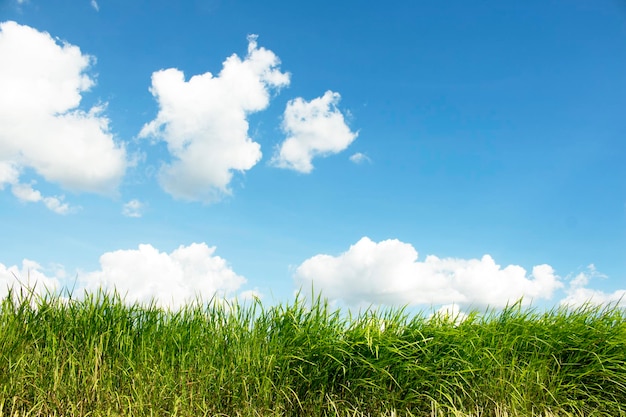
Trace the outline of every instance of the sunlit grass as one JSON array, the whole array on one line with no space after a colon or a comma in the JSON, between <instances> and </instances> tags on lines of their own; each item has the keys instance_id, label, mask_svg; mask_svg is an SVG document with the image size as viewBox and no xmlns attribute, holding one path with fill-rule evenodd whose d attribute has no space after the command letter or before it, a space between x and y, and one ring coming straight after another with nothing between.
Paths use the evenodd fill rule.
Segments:
<instances>
[{"instance_id":1,"label":"sunlit grass","mask_svg":"<svg viewBox=\"0 0 626 417\"><path fill-rule=\"evenodd\" d=\"M542 313L515 305L498 312L472 313L460 323L442 316L410 315L403 310L369 311L353 316L331 309L320 297L309 306L301 298L290 304L265 308L258 300L245 304L217 302L191 305L178 311L164 311L153 305L127 305L117 296L98 292L78 299L10 293L0 304L0 416L70 415L75 416L207 416L211 415L248 416L614 416L626 415L626 323L624 310L614 307L561 308Z\"/></svg>"}]
</instances>

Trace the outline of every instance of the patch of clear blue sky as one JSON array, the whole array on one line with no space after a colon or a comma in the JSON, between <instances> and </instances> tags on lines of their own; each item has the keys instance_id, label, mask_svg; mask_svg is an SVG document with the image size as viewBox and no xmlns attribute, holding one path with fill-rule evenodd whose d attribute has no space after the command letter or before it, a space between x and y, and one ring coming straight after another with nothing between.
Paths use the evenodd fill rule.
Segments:
<instances>
[{"instance_id":1,"label":"patch of clear blue sky","mask_svg":"<svg viewBox=\"0 0 626 417\"><path fill-rule=\"evenodd\" d=\"M467 258L490 253L500 265L518 264L528 268L546 262L564 276L592 263L611 278L595 285L602 289L623 288L626 277L626 6L621 1L533 0L521 2L485 1L328 1L306 2L270 1L99 1L99 13L86 1L29 1L18 7L6 0L0 3L0 20L13 20L48 32L97 57L98 87L83 97L86 105L106 100L113 131L133 149L147 152L148 158L127 175L117 199L67 193L68 200L83 207L80 213L62 218L37 205L21 205L6 192L0 193L0 227L3 231L3 264L15 264L25 257L44 263L59 262L70 268L96 269L98 256L110 250L135 248L141 242L168 251L195 241L218 246L217 254L226 258L237 273L247 276L249 285L285 298L292 290L289 268L318 253L339 254L365 234L375 240L394 238L413 244L423 258L426 254ZM218 73L226 56L245 54L247 34L258 33L260 45L275 52L282 59L282 69L293 73L290 87L280 92L266 111L250 117L251 134L262 146L264 157L260 164L233 181L234 196L212 206L171 200L145 173L158 166L159 149L133 139L158 110L148 90L152 71L176 66L189 76L209 71ZM350 111L349 124L361 133L347 152L314 162L315 172L306 176L266 166L282 136L278 120L288 100L300 96L310 100L330 89L342 94L341 109ZM120 215L122 203L136 197L150 205L142 219L127 219ZM366 153L373 162L354 166L347 158L354 152Z\"/></svg>"}]
</instances>

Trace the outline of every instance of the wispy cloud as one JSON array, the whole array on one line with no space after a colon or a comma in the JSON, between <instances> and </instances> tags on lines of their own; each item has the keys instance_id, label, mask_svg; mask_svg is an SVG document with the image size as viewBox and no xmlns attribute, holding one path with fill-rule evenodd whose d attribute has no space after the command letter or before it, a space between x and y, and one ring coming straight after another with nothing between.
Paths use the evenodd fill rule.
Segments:
<instances>
[{"instance_id":1,"label":"wispy cloud","mask_svg":"<svg viewBox=\"0 0 626 417\"><path fill-rule=\"evenodd\" d=\"M356 164L360 164L368 162L368 163L372 161L371 160L367 155L363 153L358 152L350 156L350 161Z\"/></svg>"},{"instance_id":2,"label":"wispy cloud","mask_svg":"<svg viewBox=\"0 0 626 417\"><path fill-rule=\"evenodd\" d=\"M79 209L71 207L68 203L63 202L65 196L57 196L47 197L42 195L40 191L33 189L32 184L18 183L14 183L11 188L13 195L23 202L41 202L50 210L58 214L66 214L77 211Z\"/></svg>"},{"instance_id":3,"label":"wispy cloud","mask_svg":"<svg viewBox=\"0 0 626 417\"><path fill-rule=\"evenodd\" d=\"M145 204L136 199L134 199L124 204L122 214L127 217L138 218L142 217Z\"/></svg>"},{"instance_id":4,"label":"wispy cloud","mask_svg":"<svg viewBox=\"0 0 626 417\"><path fill-rule=\"evenodd\" d=\"M99 11L99 6L96 0L91 0L91 6L97 11Z\"/></svg>"},{"instance_id":5,"label":"wispy cloud","mask_svg":"<svg viewBox=\"0 0 626 417\"><path fill-rule=\"evenodd\" d=\"M589 304L598 305L612 303L619 304L626 307L626 289L619 289L609 293L603 291L590 288L589 285L592 280L601 279L605 279L608 277L596 270L595 265L591 264L583 271L574 276L569 282L568 288L566 290L566 297L561 302L562 305L573 306L580 306L584 304Z\"/></svg>"},{"instance_id":6,"label":"wispy cloud","mask_svg":"<svg viewBox=\"0 0 626 417\"><path fill-rule=\"evenodd\" d=\"M166 142L174 162L163 166L159 174L159 180L165 191L177 198L213 202L231 193L229 185L234 171L245 171L251 169L262 157L260 146L248 136L248 115L265 109L269 104L271 90L287 86L290 80L289 74L279 71L280 60L273 52L258 46L256 36L248 36L248 54L243 60L234 54L224 61L222 71L216 76L208 73L192 76L187 82L182 71L174 68L158 71L153 74L151 91L160 106L157 118L142 127L139 137L155 137Z\"/></svg>"},{"instance_id":7,"label":"wispy cloud","mask_svg":"<svg viewBox=\"0 0 626 417\"><path fill-rule=\"evenodd\" d=\"M63 203L65 196L43 196L40 191L33 188L34 180L30 183L24 183L19 181L20 173L15 163L11 162L6 162L0 161L0 190L3 190L6 185L10 185L12 194L22 202L31 203L41 202L50 210L58 214L66 214L77 211L78 207L72 207L67 203Z\"/></svg>"},{"instance_id":8,"label":"wispy cloud","mask_svg":"<svg viewBox=\"0 0 626 417\"><path fill-rule=\"evenodd\" d=\"M339 93L328 91L322 96L306 102L303 98L297 98L288 102L284 115L282 129L287 134L287 138L278 148L271 162L275 167L291 169L303 173L310 173L313 169L312 158L319 156L326 156L338 153L347 148L356 138L358 133L352 132L345 122L343 115L337 106L340 100Z\"/></svg>"}]
</instances>

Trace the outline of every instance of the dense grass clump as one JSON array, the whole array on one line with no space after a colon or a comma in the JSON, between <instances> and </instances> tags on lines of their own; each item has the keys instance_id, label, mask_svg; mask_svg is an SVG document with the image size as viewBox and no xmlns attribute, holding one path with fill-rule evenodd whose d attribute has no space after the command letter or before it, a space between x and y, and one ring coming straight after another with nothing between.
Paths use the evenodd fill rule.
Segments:
<instances>
[{"instance_id":1,"label":"dense grass clump","mask_svg":"<svg viewBox=\"0 0 626 417\"><path fill-rule=\"evenodd\" d=\"M614 307L561 308L541 313L515 305L499 312L473 313L461 323L443 316L411 316L403 310L368 311L353 317L332 309L320 297L310 306L300 299L291 304L264 308L259 301L247 305L219 302L192 305L177 311L165 311L153 305L126 305L118 295L99 293L69 300L56 296L37 297L8 295L0 304L0 416L70 415L75 416L205 416L214 415L241 416L401 415L424 416L626 416L626 323L624 310Z\"/></svg>"}]
</instances>

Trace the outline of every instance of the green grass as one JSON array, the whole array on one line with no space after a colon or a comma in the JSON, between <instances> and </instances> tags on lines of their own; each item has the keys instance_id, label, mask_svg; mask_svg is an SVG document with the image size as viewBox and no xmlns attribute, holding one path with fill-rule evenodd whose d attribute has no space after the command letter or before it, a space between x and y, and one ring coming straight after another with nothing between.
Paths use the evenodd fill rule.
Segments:
<instances>
[{"instance_id":1,"label":"green grass","mask_svg":"<svg viewBox=\"0 0 626 417\"><path fill-rule=\"evenodd\" d=\"M9 295L0 304L0 416L70 415L75 416L237 416L406 416L626 416L626 312L616 307L586 307L570 310L561 308L541 313L514 305L500 312L473 313L460 324L444 317L411 316L403 310L368 311L352 317L332 309L320 297L309 307L301 298L290 304L264 308L260 301L242 305L214 301L204 306L197 304L172 313L153 306L125 305L119 296L99 293L68 300L57 296Z\"/></svg>"}]
</instances>

